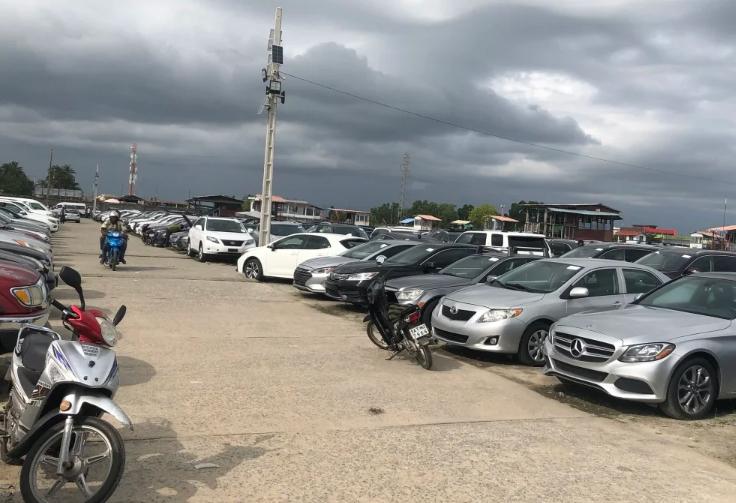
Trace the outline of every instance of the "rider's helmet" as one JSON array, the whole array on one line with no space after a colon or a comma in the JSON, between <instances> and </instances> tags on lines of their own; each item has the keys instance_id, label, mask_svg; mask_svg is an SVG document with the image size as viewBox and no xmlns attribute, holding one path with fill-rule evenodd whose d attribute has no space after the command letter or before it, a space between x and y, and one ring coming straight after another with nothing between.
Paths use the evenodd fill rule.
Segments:
<instances>
[{"instance_id":1,"label":"rider's helmet","mask_svg":"<svg viewBox=\"0 0 736 503\"><path fill-rule=\"evenodd\" d=\"M116 223L119 219L120 218L120 214L118 210L113 210L110 215L110 220L112 223Z\"/></svg>"}]
</instances>

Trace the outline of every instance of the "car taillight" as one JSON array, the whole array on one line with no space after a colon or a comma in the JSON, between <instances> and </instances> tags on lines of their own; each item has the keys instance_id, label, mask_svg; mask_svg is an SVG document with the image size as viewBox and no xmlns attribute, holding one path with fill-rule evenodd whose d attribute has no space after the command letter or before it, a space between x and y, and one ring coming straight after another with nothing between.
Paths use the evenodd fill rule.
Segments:
<instances>
[{"instance_id":1,"label":"car taillight","mask_svg":"<svg viewBox=\"0 0 736 503\"><path fill-rule=\"evenodd\" d=\"M405 318L405 321L410 324L414 324L419 322L421 315L422 314L418 311L414 311Z\"/></svg>"}]
</instances>

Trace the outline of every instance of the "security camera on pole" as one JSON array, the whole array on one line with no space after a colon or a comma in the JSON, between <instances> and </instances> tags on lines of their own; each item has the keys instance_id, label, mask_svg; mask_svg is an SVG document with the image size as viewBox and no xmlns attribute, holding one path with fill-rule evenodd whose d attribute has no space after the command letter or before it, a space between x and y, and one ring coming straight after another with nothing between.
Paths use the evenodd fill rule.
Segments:
<instances>
[{"instance_id":1,"label":"security camera on pole","mask_svg":"<svg viewBox=\"0 0 736 503\"><path fill-rule=\"evenodd\" d=\"M285 103L285 93L282 89L282 80L278 69L283 62L283 48L281 44L281 29L282 7L276 8L274 27L270 34L267 47L267 67L262 70L262 78L266 86L266 100L263 107L268 112L264 161L264 171L261 198L259 244L263 246L269 244L272 213L272 192L276 115L277 102Z\"/></svg>"}]
</instances>

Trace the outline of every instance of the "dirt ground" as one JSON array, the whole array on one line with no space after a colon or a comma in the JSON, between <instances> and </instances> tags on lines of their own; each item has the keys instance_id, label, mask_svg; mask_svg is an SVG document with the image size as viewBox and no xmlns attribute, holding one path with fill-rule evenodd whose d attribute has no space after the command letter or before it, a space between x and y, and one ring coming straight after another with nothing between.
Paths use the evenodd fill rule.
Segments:
<instances>
[{"instance_id":1,"label":"dirt ground","mask_svg":"<svg viewBox=\"0 0 736 503\"><path fill-rule=\"evenodd\" d=\"M127 264L114 273L96 263L97 233L95 223L66 224L54 239L58 265L72 265L83 274L88 303L112 311L124 302L129 307L118 351L122 384L117 399L133 420L135 431L125 431L127 468L113 502L246 501L653 501L733 501L736 493L736 407L733 402L721 403L715 418L693 423L678 422L663 417L651 407L614 401L589 390L566 390L536 369L524 368L503 357L445 348L436 352L436 369L430 372L405 359L390 360L366 338L358 310L299 292L286 282L249 283L238 277L232 262L200 263L169 250L143 246L137 238L131 238ZM0 501L19 501L18 467L0 466ZM62 286L53 293L65 304L75 300L72 290Z\"/></svg>"}]
</instances>

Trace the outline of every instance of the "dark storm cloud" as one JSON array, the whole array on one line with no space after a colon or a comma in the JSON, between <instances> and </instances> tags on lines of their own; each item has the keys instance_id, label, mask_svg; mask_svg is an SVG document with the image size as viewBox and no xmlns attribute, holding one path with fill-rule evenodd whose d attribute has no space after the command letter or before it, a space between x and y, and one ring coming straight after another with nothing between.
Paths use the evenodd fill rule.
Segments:
<instances>
[{"instance_id":1,"label":"dark storm cloud","mask_svg":"<svg viewBox=\"0 0 736 503\"><path fill-rule=\"evenodd\" d=\"M729 178L734 150L733 98L736 10L730 1L623 3L620 7L601 10L538 2L536 6L494 2L452 15L430 12L438 2L427 2L419 16L412 16L411 3L286 0L283 4L286 72L420 113L494 134L649 166L653 170L638 170L513 143L372 105L292 78L286 79L287 104L279 109L276 193L326 204L366 207L398 197L398 167L403 151L412 153L411 197L463 202L508 204L517 199L605 202L636 218L689 230L711 222L724 196L736 195L736 186L718 182ZM96 161L103 161L108 192L116 192L125 182L128 144L140 144L141 193L179 199L191 193L221 192L236 195L260 191L265 117L255 114L264 97L259 74L265 58L265 36L273 18L273 3L170 1L110 5L103 11L98 2L79 1L64 7L42 2L0 2L7 24L0 37L0 151L5 159L19 158L35 176L42 176L50 143L61 161L76 165L84 186L89 185ZM548 75L563 75L595 90L590 96L558 106L545 90ZM515 78L532 72L542 75L541 92L523 100L503 93L491 84L501 77Z\"/></svg>"}]
</instances>

